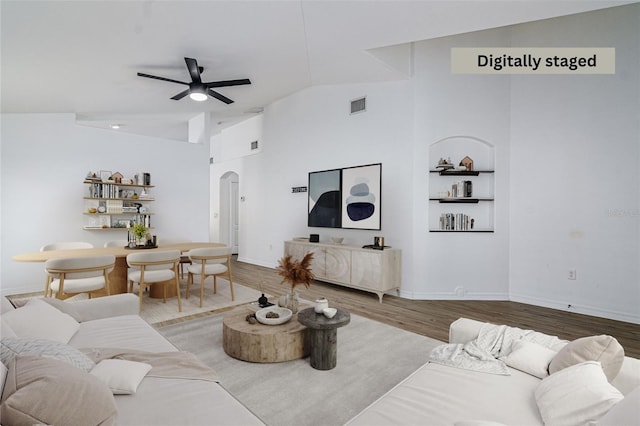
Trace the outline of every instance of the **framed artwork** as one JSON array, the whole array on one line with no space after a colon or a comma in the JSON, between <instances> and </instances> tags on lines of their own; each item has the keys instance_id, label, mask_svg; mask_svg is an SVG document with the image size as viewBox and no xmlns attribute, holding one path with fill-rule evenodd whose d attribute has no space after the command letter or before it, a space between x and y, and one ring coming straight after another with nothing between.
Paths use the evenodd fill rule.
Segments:
<instances>
[{"instance_id":1,"label":"framed artwork","mask_svg":"<svg viewBox=\"0 0 640 426\"><path fill-rule=\"evenodd\" d=\"M112 171L101 170L100 173L100 177L102 182L104 182L109 181L112 175Z\"/></svg>"},{"instance_id":2,"label":"framed artwork","mask_svg":"<svg viewBox=\"0 0 640 426\"><path fill-rule=\"evenodd\" d=\"M341 198L340 194L341 186L341 169L336 169L309 173L308 182L308 227L318 227L341 228Z\"/></svg>"},{"instance_id":3,"label":"framed artwork","mask_svg":"<svg viewBox=\"0 0 640 426\"><path fill-rule=\"evenodd\" d=\"M341 227L351 229L381 230L381 163L367 165L347 168L342 169L341 196Z\"/></svg>"}]
</instances>

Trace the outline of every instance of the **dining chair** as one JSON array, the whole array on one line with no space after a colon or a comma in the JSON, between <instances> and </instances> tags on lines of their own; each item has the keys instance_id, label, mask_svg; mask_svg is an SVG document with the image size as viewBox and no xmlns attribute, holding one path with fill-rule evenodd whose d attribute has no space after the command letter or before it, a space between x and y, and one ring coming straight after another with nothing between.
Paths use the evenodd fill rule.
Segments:
<instances>
[{"instance_id":1,"label":"dining chair","mask_svg":"<svg viewBox=\"0 0 640 426\"><path fill-rule=\"evenodd\" d=\"M91 248L95 247L90 243L86 242L57 242L51 243L41 246L39 251L42 252L56 250L63 250L78 249ZM44 293L44 297L50 297L50 285L53 278L48 274L47 274Z\"/></svg>"},{"instance_id":2,"label":"dining chair","mask_svg":"<svg viewBox=\"0 0 640 426\"><path fill-rule=\"evenodd\" d=\"M108 275L114 267L115 263L115 256L111 255L96 256L61 258L50 259L45 262L45 267L47 274L53 278L49 284L49 290L48 294L59 299L64 299L82 293L88 293L88 297L91 298L91 292L105 288L107 295L111 294Z\"/></svg>"},{"instance_id":3,"label":"dining chair","mask_svg":"<svg viewBox=\"0 0 640 426\"><path fill-rule=\"evenodd\" d=\"M180 262L179 266L180 272L180 278L184 278L184 265L192 263L188 255L188 252L181 254ZM160 240L160 244L166 245L183 243L190 242L192 240L182 239L176 239L169 238Z\"/></svg>"},{"instance_id":4,"label":"dining chair","mask_svg":"<svg viewBox=\"0 0 640 426\"><path fill-rule=\"evenodd\" d=\"M203 307L204 283L208 276L213 276L213 286L214 294L217 294L217 277L222 276L228 279L230 287L231 301L235 300L231 272L231 247L224 247L200 248L190 250L188 254L193 264L187 267L188 275L187 280L186 297L189 298L190 286L193 282L194 275L200 275L200 307Z\"/></svg>"},{"instance_id":5,"label":"dining chair","mask_svg":"<svg viewBox=\"0 0 640 426\"><path fill-rule=\"evenodd\" d=\"M124 247L128 246L128 241L126 240L112 240L104 243L104 247L106 248L111 247Z\"/></svg>"},{"instance_id":6,"label":"dining chair","mask_svg":"<svg viewBox=\"0 0 640 426\"><path fill-rule=\"evenodd\" d=\"M177 269L180 259L180 250L168 250L158 251L154 250L152 251L143 251L139 253L132 253L127 255L127 263L130 268L128 275L128 292L133 292L133 284L138 282L139 290L139 310L141 313L142 307L142 299L144 290L154 284L163 284L163 300L166 304L167 286L167 281L175 281L179 312L182 311L178 273Z\"/></svg>"}]
</instances>

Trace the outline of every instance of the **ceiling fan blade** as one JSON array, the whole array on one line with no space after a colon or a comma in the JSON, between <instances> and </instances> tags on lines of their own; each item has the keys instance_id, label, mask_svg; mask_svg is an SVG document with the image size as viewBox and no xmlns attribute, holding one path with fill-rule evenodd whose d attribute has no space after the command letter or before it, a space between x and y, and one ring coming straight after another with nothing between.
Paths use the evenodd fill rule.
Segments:
<instances>
[{"instance_id":1,"label":"ceiling fan blade","mask_svg":"<svg viewBox=\"0 0 640 426\"><path fill-rule=\"evenodd\" d=\"M220 81L204 83L203 82L204 86L211 88L212 87L224 87L231 86L244 85L251 84L251 81L248 79L238 79L236 80L232 80Z\"/></svg>"},{"instance_id":2,"label":"ceiling fan blade","mask_svg":"<svg viewBox=\"0 0 640 426\"><path fill-rule=\"evenodd\" d=\"M184 97L189 94L190 90L191 89L188 89L184 91L179 93L171 98L171 99L175 100L179 100L183 98Z\"/></svg>"},{"instance_id":3,"label":"ceiling fan blade","mask_svg":"<svg viewBox=\"0 0 640 426\"><path fill-rule=\"evenodd\" d=\"M208 93L209 95L227 104L230 104L234 102L234 101L222 95L221 94L210 89L209 88Z\"/></svg>"},{"instance_id":4,"label":"ceiling fan blade","mask_svg":"<svg viewBox=\"0 0 640 426\"><path fill-rule=\"evenodd\" d=\"M193 82L197 83L201 83L200 70L199 68L196 60L192 58L188 58L184 57L185 61L187 65L192 81Z\"/></svg>"},{"instance_id":5,"label":"ceiling fan blade","mask_svg":"<svg viewBox=\"0 0 640 426\"><path fill-rule=\"evenodd\" d=\"M184 82L171 79L162 77L155 76L138 72L137 75L141 77L143 77L155 79L159 80L172 82L175 83L188 85L189 83Z\"/></svg>"}]
</instances>

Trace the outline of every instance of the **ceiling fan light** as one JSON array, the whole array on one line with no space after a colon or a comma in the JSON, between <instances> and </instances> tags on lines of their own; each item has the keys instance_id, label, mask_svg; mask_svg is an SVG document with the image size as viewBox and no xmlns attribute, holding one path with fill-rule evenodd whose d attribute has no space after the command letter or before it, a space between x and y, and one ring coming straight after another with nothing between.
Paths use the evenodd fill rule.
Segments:
<instances>
[{"instance_id":1,"label":"ceiling fan light","mask_svg":"<svg viewBox=\"0 0 640 426\"><path fill-rule=\"evenodd\" d=\"M206 100L207 99L207 95L201 92L191 92L189 96L192 100L201 102Z\"/></svg>"}]
</instances>

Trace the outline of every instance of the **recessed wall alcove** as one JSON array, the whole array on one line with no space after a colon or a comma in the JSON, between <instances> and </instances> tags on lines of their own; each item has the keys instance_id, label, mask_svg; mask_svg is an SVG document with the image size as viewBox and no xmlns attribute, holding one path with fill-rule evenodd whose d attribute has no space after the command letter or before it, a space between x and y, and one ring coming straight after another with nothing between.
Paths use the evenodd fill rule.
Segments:
<instances>
[{"instance_id":1,"label":"recessed wall alcove","mask_svg":"<svg viewBox=\"0 0 640 426\"><path fill-rule=\"evenodd\" d=\"M488 141L472 136L451 136L432 143L429 147L428 173L429 185L429 232L493 232L495 220L495 146ZM469 157L473 162L472 170L460 170L461 161ZM441 159L452 165L449 169L438 167Z\"/></svg>"}]
</instances>

